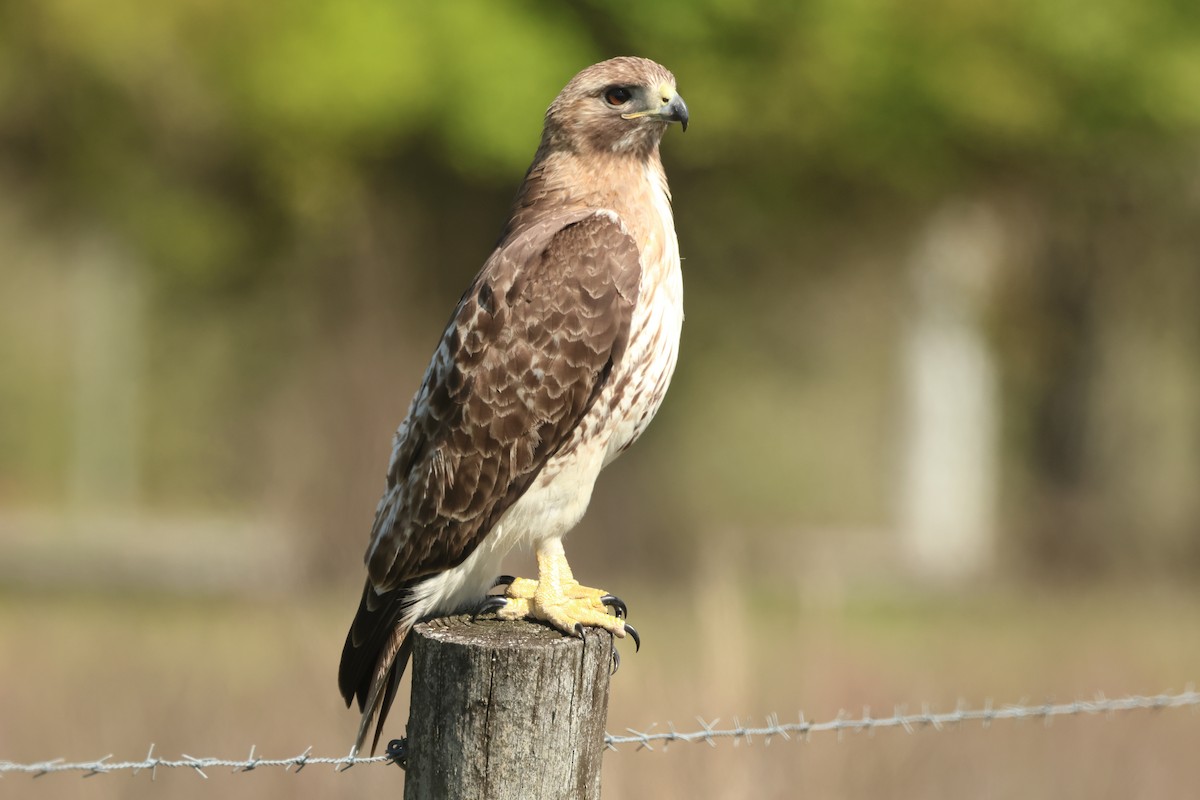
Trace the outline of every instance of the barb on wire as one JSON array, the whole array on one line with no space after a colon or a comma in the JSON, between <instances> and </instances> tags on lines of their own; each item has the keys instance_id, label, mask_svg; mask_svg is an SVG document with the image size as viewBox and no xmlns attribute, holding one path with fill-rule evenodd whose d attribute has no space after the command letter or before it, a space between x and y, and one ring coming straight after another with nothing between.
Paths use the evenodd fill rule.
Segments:
<instances>
[{"instance_id":1,"label":"barb on wire","mask_svg":"<svg viewBox=\"0 0 1200 800\"><path fill-rule=\"evenodd\" d=\"M911 734L923 729L944 730L949 726L978 721L985 727L1002 720L1038 719L1048 724L1052 718L1060 716L1110 714L1140 710L1159 710L1200 706L1200 693L1189 687L1183 692L1109 699L1099 694L1094 700L1055 704L993 706L989 699L982 708L971 709L960 703L953 711L935 712L925 705L919 713L907 713L899 706L891 716L873 716L867 707L859 717L848 716L844 711L824 723L808 721L801 711L796 722L780 722L776 714L768 715L765 725L757 727L735 720L732 728L717 728L719 720L707 721L698 717L699 730L683 733L669 723L666 730L655 730L655 724L645 731L628 728L626 734L605 734L606 749L616 750L621 745L636 745L637 750L654 750L656 744L703 742L715 747L718 739L731 739L736 743L752 744L754 737L762 737L768 746L773 739L808 741L813 734L834 732L840 739L847 732L872 732L882 729L899 728ZM73 762L60 759L29 763L0 760L0 778L6 773L25 773L38 777L49 773L78 772L84 777L115 772L150 770L152 780L160 768L188 769L207 779L207 769L229 768L236 773L274 767L298 771L311 764L332 765L340 771L362 764L379 764L394 761L391 755L327 757L313 756L311 747L291 758L269 759L258 756L252 746L247 758L242 760L183 755L178 760L155 757L153 744L144 760L138 761L111 761L111 754L95 760Z\"/></svg>"}]
</instances>

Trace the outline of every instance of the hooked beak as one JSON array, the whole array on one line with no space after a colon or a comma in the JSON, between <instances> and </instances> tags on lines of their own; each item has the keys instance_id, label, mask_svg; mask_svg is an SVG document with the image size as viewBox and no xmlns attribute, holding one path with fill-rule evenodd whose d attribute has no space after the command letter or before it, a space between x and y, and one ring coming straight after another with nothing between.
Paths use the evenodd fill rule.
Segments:
<instances>
[{"instance_id":1,"label":"hooked beak","mask_svg":"<svg viewBox=\"0 0 1200 800\"><path fill-rule=\"evenodd\" d=\"M668 122L676 122L680 123L684 132L687 130L689 118L687 106L680 95L672 91L669 97L664 97L662 104L656 109L627 113L620 115L625 119L633 119L650 116Z\"/></svg>"},{"instance_id":2,"label":"hooked beak","mask_svg":"<svg viewBox=\"0 0 1200 800\"><path fill-rule=\"evenodd\" d=\"M688 125L689 117L687 107L681 95L675 94L671 99L660 111L660 115L666 120L680 123L682 131L686 132Z\"/></svg>"}]
</instances>

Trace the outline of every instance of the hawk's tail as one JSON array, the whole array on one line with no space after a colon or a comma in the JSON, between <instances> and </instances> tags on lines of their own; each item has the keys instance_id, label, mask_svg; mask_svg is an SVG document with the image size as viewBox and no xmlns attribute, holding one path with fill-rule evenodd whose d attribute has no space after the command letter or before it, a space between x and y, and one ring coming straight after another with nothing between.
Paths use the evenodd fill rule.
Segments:
<instances>
[{"instance_id":1,"label":"hawk's tail","mask_svg":"<svg viewBox=\"0 0 1200 800\"><path fill-rule=\"evenodd\" d=\"M381 595L376 593L368 580L358 610L347 636L339 668L339 687L348 707L357 699L362 718L353 749L354 755L361 751L373 720L377 718L370 754L375 752L385 720L408 662L412 645L408 635L410 628L402 623L403 614L411 601L411 583Z\"/></svg>"}]
</instances>

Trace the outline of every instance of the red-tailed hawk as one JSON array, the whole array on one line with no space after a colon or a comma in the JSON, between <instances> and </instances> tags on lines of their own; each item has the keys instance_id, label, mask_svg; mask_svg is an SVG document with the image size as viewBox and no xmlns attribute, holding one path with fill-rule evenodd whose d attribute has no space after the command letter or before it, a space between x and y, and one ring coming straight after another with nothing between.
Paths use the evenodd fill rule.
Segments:
<instances>
[{"instance_id":1,"label":"red-tailed hawk","mask_svg":"<svg viewBox=\"0 0 1200 800\"><path fill-rule=\"evenodd\" d=\"M535 618L573 635L595 626L637 640L637 632L620 618L625 605L609 594L577 584L566 560L561 539L583 516L599 472L640 436L660 406L674 370L683 315L680 257L658 144L671 121L687 126L688 112L668 69L643 58L621 57L590 66L572 79L547 109L541 141L496 248L454 309L421 385L395 435L386 490L378 506L366 556L369 577L343 650L338 683L348 705L356 698L363 715L354 750L359 750L377 713L373 750L410 653L409 629L419 620L484 605L506 619ZM505 594L487 601L502 559L516 544L534 548L538 580L512 579Z\"/></svg>"}]
</instances>

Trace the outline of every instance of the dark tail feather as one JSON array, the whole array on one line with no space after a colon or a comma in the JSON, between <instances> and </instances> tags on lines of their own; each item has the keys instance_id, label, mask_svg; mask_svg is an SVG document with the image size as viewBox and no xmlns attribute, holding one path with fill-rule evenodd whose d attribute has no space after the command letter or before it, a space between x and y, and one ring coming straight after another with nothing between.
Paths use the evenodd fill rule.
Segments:
<instances>
[{"instance_id":1,"label":"dark tail feather","mask_svg":"<svg viewBox=\"0 0 1200 800\"><path fill-rule=\"evenodd\" d=\"M384 687L382 697L378 705L378 716L372 741L371 755L374 755L377 750L383 728L411 654L413 642L406 629L402 632L397 628L398 635L403 637L389 667L390 675L382 672L384 661L381 657L381 673L379 682ZM365 715L357 736L356 747L361 749L369 723L369 716Z\"/></svg>"},{"instance_id":2,"label":"dark tail feather","mask_svg":"<svg viewBox=\"0 0 1200 800\"><path fill-rule=\"evenodd\" d=\"M356 700L363 717L355 740L354 753L360 753L373 719L377 718L372 750L374 755L383 726L411 652L411 641L408 637L408 628L401 626L401 618L411 598L411 583L382 595L376 594L369 581L365 587L358 611L347 636L339 669L339 687L348 707Z\"/></svg>"}]
</instances>

